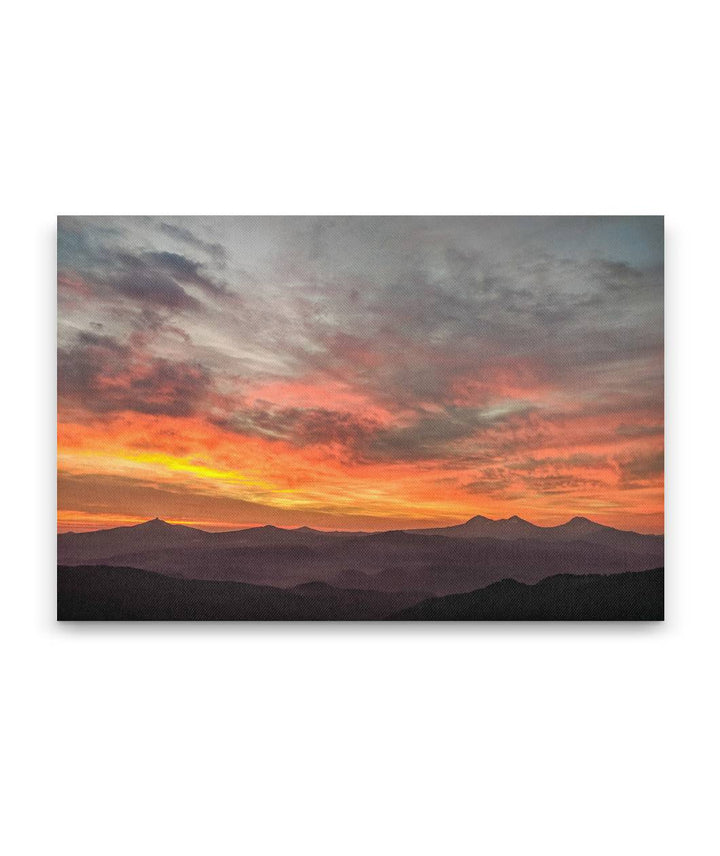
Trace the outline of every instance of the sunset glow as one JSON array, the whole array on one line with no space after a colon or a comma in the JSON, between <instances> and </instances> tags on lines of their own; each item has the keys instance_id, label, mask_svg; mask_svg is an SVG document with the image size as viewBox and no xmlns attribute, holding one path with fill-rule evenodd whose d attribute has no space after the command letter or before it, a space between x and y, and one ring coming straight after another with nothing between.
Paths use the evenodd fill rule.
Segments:
<instances>
[{"instance_id":1,"label":"sunset glow","mask_svg":"<svg viewBox=\"0 0 720 856\"><path fill-rule=\"evenodd\" d=\"M546 526L580 514L604 524L644 532L663 532L663 409L662 220L648 218L60 218L58 260L58 531L79 531L136 523L154 517L216 530L268 524L366 531L453 524L479 513L493 518L517 515Z\"/></svg>"}]
</instances>

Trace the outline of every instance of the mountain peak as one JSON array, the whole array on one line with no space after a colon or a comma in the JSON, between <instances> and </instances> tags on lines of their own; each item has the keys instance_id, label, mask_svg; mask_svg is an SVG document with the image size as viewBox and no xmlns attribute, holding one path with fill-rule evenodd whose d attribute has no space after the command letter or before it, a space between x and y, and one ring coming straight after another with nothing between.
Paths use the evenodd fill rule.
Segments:
<instances>
[{"instance_id":1,"label":"mountain peak","mask_svg":"<svg viewBox=\"0 0 720 856\"><path fill-rule=\"evenodd\" d=\"M466 523L481 522L493 522L492 519L482 515L476 515L466 521Z\"/></svg>"},{"instance_id":2,"label":"mountain peak","mask_svg":"<svg viewBox=\"0 0 720 856\"><path fill-rule=\"evenodd\" d=\"M138 527L149 528L159 528L170 527L173 525L157 517L137 525Z\"/></svg>"}]
</instances>

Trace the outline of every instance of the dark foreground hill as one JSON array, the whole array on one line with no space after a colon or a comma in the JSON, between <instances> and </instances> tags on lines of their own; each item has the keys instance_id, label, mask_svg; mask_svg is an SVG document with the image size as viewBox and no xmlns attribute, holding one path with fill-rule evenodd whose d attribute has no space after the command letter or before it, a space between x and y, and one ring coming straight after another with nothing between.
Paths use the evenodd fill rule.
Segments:
<instances>
[{"instance_id":1,"label":"dark foreground hill","mask_svg":"<svg viewBox=\"0 0 720 856\"><path fill-rule=\"evenodd\" d=\"M388 618L398 620L663 620L663 569L611 575L554 575L530 586L509 578L470 593L433 598L418 592L390 593L371 590L337 588L322 582L312 582L286 589L227 581L190 580L136 569L101 566L58 567L58 620L368 620Z\"/></svg>"},{"instance_id":2,"label":"dark foreground hill","mask_svg":"<svg viewBox=\"0 0 720 856\"><path fill-rule=\"evenodd\" d=\"M427 593L391 593L335 588L321 582L309 583L289 589L235 582L185 579L126 567L90 566L58 567L57 583L57 620L79 620L102 621L125 620L358 620L381 619L426 597Z\"/></svg>"},{"instance_id":3,"label":"dark foreground hill","mask_svg":"<svg viewBox=\"0 0 720 856\"><path fill-rule=\"evenodd\" d=\"M550 620L642 620L655 621L664 619L664 570L659 568L648 571L607 575L555 575L530 585L507 579L472 592L428 599L390 616L394 620L465 621Z\"/></svg>"}]
</instances>

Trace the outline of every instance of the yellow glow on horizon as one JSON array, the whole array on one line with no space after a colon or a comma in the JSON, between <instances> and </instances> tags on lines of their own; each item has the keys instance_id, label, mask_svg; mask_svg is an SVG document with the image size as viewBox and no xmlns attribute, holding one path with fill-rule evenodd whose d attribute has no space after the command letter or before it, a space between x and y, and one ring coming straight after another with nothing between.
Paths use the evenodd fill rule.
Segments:
<instances>
[{"instance_id":1,"label":"yellow glow on horizon","mask_svg":"<svg viewBox=\"0 0 720 856\"><path fill-rule=\"evenodd\" d=\"M125 459L141 463L154 464L171 471L191 474L207 480L233 483L236 482L244 485L278 493L290 493L294 489L288 488L279 488L273 485L249 477L238 471L217 469L200 464L193 463L185 458L180 458L160 453L144 453L136 455L125 455Z\"/></svg>"},{"instance_id":2,"label":"yellow glow on horizon","mask_svg":"<svg viewBox=\"0 0 720 856\"><path fill-rule=\"evenodd\" d=\"M240 437L195 418L177 419L124 414L106 422L60 422L58 428L58 472L61 479L107 479L108 488L96 488L96 497L84 494L80 482L61 491L58 525L61 529L97 528L138 523L153 516L215 530L289 521L319 528L317 521L333 519L328 528L373 530L449 525L462 522L477 514L497 519L517 514L541 525L555 525L579 513L618 528L662 530L663 478L630 486L619 484L617 468L605 464L594 467L593 460L610 460L617 451L617 440L607 440L612 426L593 437L584 417L570 429L548 434L545 444L533 452L538 461L569 456L568 449L590 460L574 471L588 482L569 492L556 494L524 487L503 493L466 487L483 479L475 466L448 469L443 461L357 461L332 446L317 448L254 437ZM157 490L158 504L145 492L139 506L133 499L133 491ZM639 440L622 438L622 447L631 454ZM512 458L505 469L512 475ZM537 475L553 474L552 468Z\"/></svg>"},{"instance_id":3,"label":"yellow glow on horizon","mask_svg":"<svg viewBox=\"0 0 720 856\"><path fill-rule=\"evenodd\" d=\"M126 450L106 449L75 449L61 452L58 457L59 467L72 474L95 474L99 471L109 475L140 477L145 480L171 485L180 485L191 492L213 495L221 494L286 510L310 510L342 515L356 515L412 521L422 517L451 521L463 518L467 510L467 504L436 496L428 498L414 471L398 466L387 470L397 470L391 477L389 473L379 487L375 472L355 473L350 491L348 479L331 470L313 469L312 478L299 487L283 487L233 469L223 469L162 452L130 452ZM176 476L188 476L191 480L178 483ZM409 503L408 494L415 493Z\"/></svg>"}]
</instances>

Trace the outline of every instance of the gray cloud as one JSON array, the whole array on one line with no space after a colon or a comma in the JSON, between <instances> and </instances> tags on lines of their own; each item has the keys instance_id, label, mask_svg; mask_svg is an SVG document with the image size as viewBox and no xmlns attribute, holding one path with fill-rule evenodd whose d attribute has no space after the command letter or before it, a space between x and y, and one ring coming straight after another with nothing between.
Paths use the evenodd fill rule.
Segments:
<instances>
[{"instance_id":1,"label":"gray cloud","mask_svg":"<svg viewBox=\"0 0 720 856\"><path fill-rule=\"evenodd\" d=\"M159 271L140 269L111 278L107 281L111 287L124 296L149 304L163 307L173 310L187 309L198 310L202 307L199 302L188 294L173 278Z\"/></svg>"},{"instance_id":2,"label":"gray cloud","mask_svg":"<svg viewBox=\"0 0 720 856\"><path fill-rule=\"evenodd\" d=\"M224 286L216 282L201 271L201 265L197 262L191 260L180 254L164 251L160 252L148 252L141 257L142 261L173 276L177 281L197 286L209 293L215 295L223 295L227 293Z\"/></svg>"},{"instance_id":3,"label":"gray cloud","mask_svg":"<svg viewBox=\"0 0 720 856\"><path fill-rule=\"evenodd\" d=\"M166 222L162 222L159 227L161 232L209 255L220 265L225 265L227 258L227 251L222 245L216 242L205 241L198 237L189 229L175 225Z\"/></svg>"},{"instance_id":4,"label":"gray cloud","mask_svg":"<svg viewBox=\"0 0 720 856\"><path fill-rule=\"evenodd\" d=\"M213 418L213 422L223 428L245 435L252 435L284 440L298 446L318 445L323 446L339 445L344 448L344 457L359 463L371 463L397 461L412 462L430 461L439 457L464 465L468 464L468 452L462 445L472 438L478 439L484 429L497 428L511 417L507 414L486 413L475 408L463 408L455 407L435 413L418 413L403 427L389 427L373 419L352 413L320 408L286 408L266 406L246 406L231 415Z\"/></svg>"},{"instance_id":5,"label":"gray cloud","mask_svg":"<svg viewBox=\"0 0 720 856\"><path fill-rule=\"evenodd\" d=\"M647 454L640 454L627 460L622 460L618 462L620 470L622 483L627 487L636 487L663 474L664 470L664 451L660 451Z\"/></svg>"},{"instance_id":6,"label":"gray cloud","mask_svg":"<svg viewBox=\"0 0 720 856\"><path fill-rule=\"evenodd\" d=\"M92 291L98 298L107 300L115 293L147 307L156 306L172 312L191 311L197 313L204 310L202 302L187 290L197 289L203 296L215 300L227 297L228 291L222 280L206 271L201 263L184 255L164 249L144 249L127 245L127 232L107 224L106 218L91 218L86 221L73 218L60 218L58 229L58 282L67 283L66 287L72 289L77 277L81 277L83 287ZM132 218L127 218L127 222L134 222Z\"/></svg>"},{"instance_id":7,"label":"gray cloud","mask_svg":"<svg viewBox=\"0 0 720 856\"><path fill-rule=\"evenodd\" d=\"M175 416L191 416L207 396L212 384L210 376L201 365L182 362L173 362L160 358L135 353L132 348L110 337L81 331L74 346L58 348L58 395L61 400L77 403L93 413L111 413L129 410L145 414Z\"/></svg>"},{"instance_id":8,"label":"gray cloud","mask_svg":"<svg viewBox=\"0 0 720 856\"><path fill-rule=\"evenodd\" d=\"M617 427L616 434L621 437L635 438L657 436L662 436L664 432L664 427L662 424L648 425L635 425L623 423Z\"/></svg>"}]
</instances>

